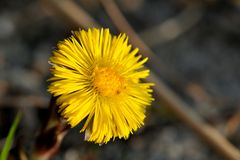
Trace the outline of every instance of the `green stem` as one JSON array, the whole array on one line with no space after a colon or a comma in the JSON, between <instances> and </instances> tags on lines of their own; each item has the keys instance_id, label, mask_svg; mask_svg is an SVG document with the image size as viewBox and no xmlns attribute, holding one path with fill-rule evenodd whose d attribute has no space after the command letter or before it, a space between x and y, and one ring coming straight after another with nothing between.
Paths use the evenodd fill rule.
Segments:
<instances>
[{"instance_id":1,"label":"green stem","mask_svg":"<svg viewBox=\"0 0 240 160\"><path fill-rule=\"evenodd\" d=\"M7 137L2 151L0 156L0 160L7 160L9 154L10 148L11 148L15 133L18 125L21 119L22 115L22 113L20 112L18 112L11 127Z\"/></svg>"}]
</instances>

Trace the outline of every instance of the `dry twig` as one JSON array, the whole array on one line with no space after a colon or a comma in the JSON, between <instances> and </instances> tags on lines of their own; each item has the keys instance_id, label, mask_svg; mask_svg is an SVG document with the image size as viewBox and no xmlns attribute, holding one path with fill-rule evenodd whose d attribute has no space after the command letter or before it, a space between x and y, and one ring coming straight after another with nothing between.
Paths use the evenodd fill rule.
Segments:
<instances>
[{"instance_id":1,"label":"dry twig","mask_svg":"<svg viewBox=\"0 0 240 160\"><path fill-rule=\"evenodd\" d=\"M225 134L229 137L233 135L237 130L238 127L240 127L240 111L238 112L237 112L229 119L225 128Z\"/></svg>"},{"instance_id":2,"label":"dry twig","mask_svg":"<svg viewBox=\"0 0 240 160\"><path fill-rule=\"evenodd\" d=\"M12 106L10 107L23 108L31 107L42 108L46 108L49 102L49 99L46 97L38 95L18 95L16 96L10 96L0 97L0 108L6 108Z\"/></svg>"},{"instance_id":3,"label":"dry twig","mask_svg":"<svg viewBox=\"0 0 240 160\"><path fill-rule=\"evenodd\" d=\"M63 15L70 19L73 23L78 25L84 28L94 27L98 27L99 26L97 22L81 8L79 7L78 6L74 1L70 0L42 0L44 6L46 7L50 7L55 10L57 11L61 11L59 12L65 14Z\"/></svg>"},{"instance_id":4,"label":"dry twig","mask_svg":"<svg viewBox=\"0 0 240 160\"><path fill-rule=\"evenodd\" d=\"M172 111L176 114L176 116L192 129L200 136L212 146L217 151L228 159L233 160L239 160L240 158L240 153L238 149L234 146L214 128L204 122L200 116L192 110L191 111L191 107L184 102L160 80L152 73L148 80L155 83L154 89L156 94L160 101Z\"/></svg>"},{"instance_id":5,"label":"dry twig","mask_svg":"<svg viewBox=\"0 0 240 160\"><path fill-rule=\"evenodd\" d=\"M140 33L140 37L142 37L149 46L153 46L157 45L161 43L165 43L174 39L191 29L194 26L201 20L202 16L202 7L197 4L198 5L191 5L185 8L180 14L175 17L169 19L159 25L155 26Z\"/></svg>"}]
</instances>

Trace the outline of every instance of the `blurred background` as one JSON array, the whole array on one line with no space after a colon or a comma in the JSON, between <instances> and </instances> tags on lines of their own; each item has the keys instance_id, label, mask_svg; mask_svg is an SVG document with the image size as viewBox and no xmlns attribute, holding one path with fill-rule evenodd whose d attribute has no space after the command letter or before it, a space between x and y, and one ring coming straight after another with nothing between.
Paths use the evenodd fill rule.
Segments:
<instances>
[{"instance_id":1,"label":"blurred background","mask_svg":"<svg viewBox=\"0 0 240 160\"><path fill-rule=\"evenodd\" d=\"M149 67L175 92L199 114L205 120L231 141L236 146L240 148L240 25L240 0L205 0L201 1L187 0L118 0L115 2L133 28L159 59L159 69L151 65L152 58L148 61ZM51 96L47 91L47 80L50 76L48 59L57 42L71 35L71 30L77 30L83 27L78 25L66 12L71 11L78 18L74 8L65 8L59 4L63 1L51 0L40 1L28 0L0 0L0 147L1 149L17 110L22 110L24 114L16 136L24 146L27 151L32 145L37 132L41 126L41 121L47 116L47 109ZM145 126L127 140L116 140L105 145L100 146L83 141L84 135L79 133L79 127L71 129L65 138L59 152L53 160L143 160L219 160L223 158L218 155L191 130L164 106L156 100L147 111ZM97 0L75 0L74 4L85 11L101 26L110 28L111 32L115 34L119 33L106 12L102 4Z\"/></svg>"}]
</instances>

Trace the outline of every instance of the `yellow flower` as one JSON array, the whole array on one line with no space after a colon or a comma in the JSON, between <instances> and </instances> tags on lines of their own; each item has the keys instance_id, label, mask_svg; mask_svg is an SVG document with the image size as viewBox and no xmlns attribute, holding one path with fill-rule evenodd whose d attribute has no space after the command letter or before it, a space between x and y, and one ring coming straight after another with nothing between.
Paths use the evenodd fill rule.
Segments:
<instances>
[{"instance_id":1,"label":"yellow flower","mask_svg":"<svg viewBox=\"0 0 240 160\"><path fill-rule=\"evenodd\" d=\"M106 143L112 138L128 138L130 133L132 133L144 124L145 112L145 108L150 104L153 99L151 94L152 90L150 87L153 83L144 83L141 79L146 78L149 74L149 70L144 70L143 65L147 60L147 58L141 59L141 55L137 55L138 49L132 50L128 42L128 38L124 33L117 36L112 36L108 29L94 29L75 31L71 37L58 43L57 48L50 59L52 66L51 71L54 77L50 78L51 83L48 90L52 94L57 97L57 105L59 105L59 111L69 124L73 127L83 121L84 123L81 132L85 132L85 139L99 144Z\"/></svg>"}]
</instances>

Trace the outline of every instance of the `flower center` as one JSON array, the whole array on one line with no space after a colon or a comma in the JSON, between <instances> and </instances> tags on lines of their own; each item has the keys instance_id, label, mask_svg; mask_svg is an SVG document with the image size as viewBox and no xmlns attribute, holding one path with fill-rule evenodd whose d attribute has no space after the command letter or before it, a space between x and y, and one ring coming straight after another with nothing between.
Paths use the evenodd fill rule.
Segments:
<instances>
[{"instance_id":1,"label":"flower center","mask_svg":"<svg viewBox=\"0 0 240 160\"><path fill-rule=\"evenodd\" d=\"M123 91L125 87L125 83L123 78L113 70L111 68L107 67L96 67L93 74L94 76L93 86L96 87L97 91L103 96L114 96L119 94Z\"/></svg>"}]
</instances>

